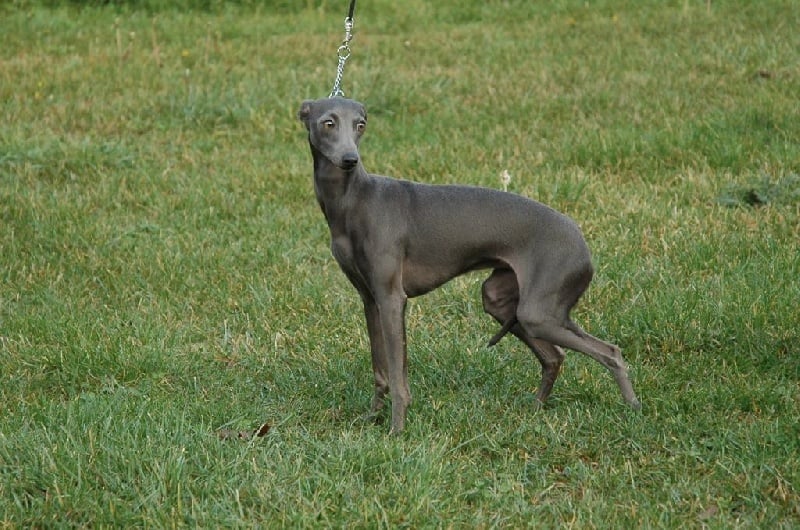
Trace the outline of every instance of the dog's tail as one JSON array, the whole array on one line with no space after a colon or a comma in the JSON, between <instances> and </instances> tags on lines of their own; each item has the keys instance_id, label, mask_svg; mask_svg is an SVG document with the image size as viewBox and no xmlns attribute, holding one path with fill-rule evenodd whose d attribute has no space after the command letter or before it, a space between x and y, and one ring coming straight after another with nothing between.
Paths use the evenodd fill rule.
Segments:
<instances>
[{"instance_id":1,"label":"dog's tail","mask_svg":"<svg viewBox=\"0 0 800 530\"><path fill-rule=\"evenodd\" d=\"M509 331L514 325L518 323L517 315L515 315L505 322L501 328L490 340L487 347L491 347L497 344Z\"/></svg>"}]
</instances>

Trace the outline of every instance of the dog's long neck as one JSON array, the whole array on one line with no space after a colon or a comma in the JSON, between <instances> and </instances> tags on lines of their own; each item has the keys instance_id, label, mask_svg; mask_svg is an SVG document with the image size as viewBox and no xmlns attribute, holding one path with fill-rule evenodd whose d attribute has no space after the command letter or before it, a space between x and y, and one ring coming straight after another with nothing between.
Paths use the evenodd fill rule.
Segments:
<instances>
[{"instance_id":1,"label":"dog's long neck","mask_svg":"<svg viewBox=\"0 0 800 530\"><path fill-rule=\"evenodd\" d=\"M310 142L314 171L314 186L317 199L320 206L331 229L343 222L347 208L346 201L346 194L354 183L366 177L367 173L360 161L352 170L345 170L336 166L326 157Z\"/></svg>"}]
</instances>

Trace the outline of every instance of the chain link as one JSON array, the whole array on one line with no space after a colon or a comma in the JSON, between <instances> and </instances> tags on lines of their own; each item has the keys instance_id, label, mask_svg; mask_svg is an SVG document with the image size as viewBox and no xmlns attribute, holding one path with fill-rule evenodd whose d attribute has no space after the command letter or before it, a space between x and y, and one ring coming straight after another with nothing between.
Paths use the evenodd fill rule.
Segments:
<instances>
[{"instance_id":1,"label":"chain link","mask_svg":"<svg viewBox=\"0 0 800 530\"><path fill-rule=\"evenodd\" d=\"M328 98L337 97L344 97L344 93L341 87L345 64L351 54L351 50L349 44L353 37L352 33L353 25L353 18L347 17L344 22L345 30L345 36L341 44L337 50L337 56L338 60L337 71L333 87L331 92Z\"/></svg>"}]
</instances>

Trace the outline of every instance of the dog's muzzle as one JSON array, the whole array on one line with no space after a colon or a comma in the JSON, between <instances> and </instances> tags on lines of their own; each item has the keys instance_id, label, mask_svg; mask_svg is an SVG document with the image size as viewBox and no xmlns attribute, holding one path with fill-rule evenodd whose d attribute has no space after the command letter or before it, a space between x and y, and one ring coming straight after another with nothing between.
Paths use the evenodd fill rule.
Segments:
<instances>
[{"instance_id":1,"label":"dog's muzzle","mask_svg":"<svg viewBox=\"0 0 800 530\"><path fill-rule=\"evenodd\" d=\"M359 161L359 157L357 153L347 153L342 156L340 166L343 169L348 170L353 169L357 165Z\"/></svg>"}]
</instances>

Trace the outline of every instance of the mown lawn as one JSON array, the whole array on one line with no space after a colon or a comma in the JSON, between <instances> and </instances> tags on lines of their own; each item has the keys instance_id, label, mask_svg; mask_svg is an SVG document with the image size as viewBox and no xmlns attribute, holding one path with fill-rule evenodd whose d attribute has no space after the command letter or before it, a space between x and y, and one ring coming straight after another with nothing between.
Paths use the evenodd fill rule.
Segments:
<instances>
[{"instance_id":1,"label":"mown lawn","mask_svg":"<svg viewBox=\"0 0 800 530\"><path fill-rule=\"evenodd\" d=\"M357 5L355 34L342 88L369 108L370 127L361 149L370 171L431 183L466 183L500 188L503 170L512 175L508 190L548 203L579 221L595 256L596 279L574 314L587 331L622 346L643 410L627 410L611 377L600 365L579 354L570 354L547 408L532 407L540 366L520 343L506 338L492 350L484 345L498 326L482 312L479 289L485 274L471 274L409 304L407 321L413 403L404 436L388 437L388 425L362 422L373 389L361 302L330 255L327 228L313 194L309 149L296 113L302 99L327 96L332 86L347 2L128 2L99 6L31 0L0 4L0 528L246 526L285 528L551 528L792 528L800 526L800 104L800 11L791 0L739 1L363 1ZM248 431L268 422L268 435L242 440L219 433Z\"/></svg>"}]
</instances>

